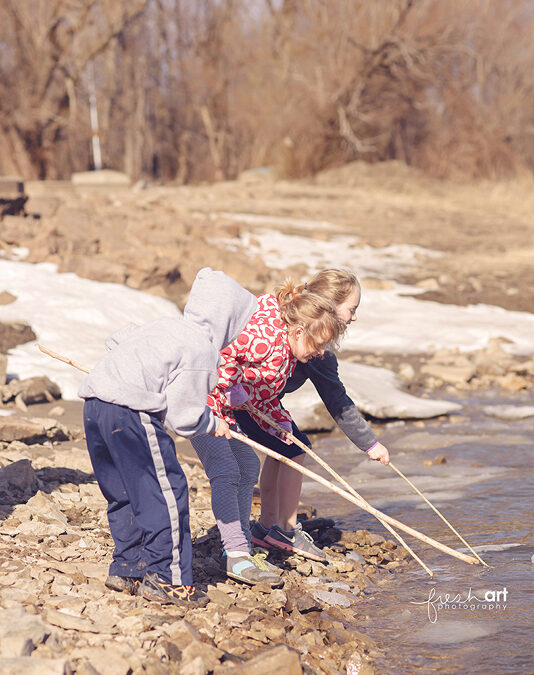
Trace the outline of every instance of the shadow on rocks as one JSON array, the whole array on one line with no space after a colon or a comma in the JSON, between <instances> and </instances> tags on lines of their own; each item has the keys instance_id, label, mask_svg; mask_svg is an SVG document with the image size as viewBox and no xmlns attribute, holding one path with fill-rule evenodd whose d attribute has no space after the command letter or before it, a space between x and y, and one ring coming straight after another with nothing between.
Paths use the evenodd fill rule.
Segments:
<instances>
[{"instance_id":1,"label":"shadow on rocks","mask_svg":"<svg viewBox=\"0 0 534 675\"><path fill-rule=\"evenodd\" d=\"M0 469L0 521L8 518L15 506L26 503L40 491L50 495L58 489L60 485L68 485L79 486L85 484L95 484L95 479L94 475L76 469L48 466L35 470L29 459L20 459Z\"/></svg>"}]
</instances>

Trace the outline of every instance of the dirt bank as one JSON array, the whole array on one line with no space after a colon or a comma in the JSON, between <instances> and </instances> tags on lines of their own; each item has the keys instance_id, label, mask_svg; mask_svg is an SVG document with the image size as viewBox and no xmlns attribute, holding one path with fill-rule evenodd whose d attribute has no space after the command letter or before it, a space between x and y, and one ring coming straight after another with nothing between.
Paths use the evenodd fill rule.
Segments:
<instances>
[{"instance_id":1,"label":"dirt bank","mask_svg":"<svg viewBox=\"0 0 534 675\"><path fill-rule=\"evenodd\" d=\"M531 182L462 184L434 181L401 164L391 162L371 166L359 162L325 172L308 181L277 182L266 179L245 180L192 187L139 185L132 189L109 185L86 187L65 182L28 183L25 188L30 197L25 210L40 219L7 216L0 224L0 242L7 255L15 245L30 249L29 261L56 261L60 269L98 280L123 282L168 297L182 304L196 270L203 265L220 266L256 293L264 290L277 280L260 259L251 259L243 248L242 233L252 229L221 214L247 213L330 222L334 226L320 237L349 232L371 246L382 247L392 243L416 244L442 252L442 257L424 259L404 280L429 289L422 297L455 304L488 303L515 310L532 311L534 284L534 193ZM238 254L213 244L218 235L233 238ZM289 222L270 226L288 232L295 230Z\"/></svg>"}]
</instances>

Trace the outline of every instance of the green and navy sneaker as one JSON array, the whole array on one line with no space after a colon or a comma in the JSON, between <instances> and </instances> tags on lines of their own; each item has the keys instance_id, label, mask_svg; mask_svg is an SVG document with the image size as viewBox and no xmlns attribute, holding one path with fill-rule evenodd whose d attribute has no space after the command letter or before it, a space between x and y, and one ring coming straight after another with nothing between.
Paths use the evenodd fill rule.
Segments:
<instances>
[{"instance_id":1,"label":"green and navy sneaker","mask_svg":"<svg viewBox=\"0 0 534 675\"><path fill-rule=\"evenodd\" d=\"M278 567L267 560L268 551L262 547L253 547L252 549L251 556L256 562L258 566L262 569L269 571L280 576L283 570Z\"/></svg>"},{"instance_id":2,"label":"green and navy sneaker","mask_svg":"<svg viewBox=\"0 0 534 675\"><path fill-rule=\"evenodd\" d=\"M266 562L257 556L252 556L246 553L239 555L228 555L224 552L222 558L222 563L225 569L227 576L235 580L243 582L252 585L266 582L273 587L281 586L282 584L279 574L273 572L268 569Z\"/></svg>"},{"instance_id":3,"label":"green and navy sneaker","mask_svg":"<svg viewBox=\"0 0 534 675\"><path fill-rule=\"evenodd\" d=\"M302 531L302 523L297 523L293 531L285 531L277 525L273 525L265 537L265 541L272 546L282 550L291 552L309 559L322 562L327 560L326 554L314 544L312 537L306 532Z\"/></svg>"}]
</instances>

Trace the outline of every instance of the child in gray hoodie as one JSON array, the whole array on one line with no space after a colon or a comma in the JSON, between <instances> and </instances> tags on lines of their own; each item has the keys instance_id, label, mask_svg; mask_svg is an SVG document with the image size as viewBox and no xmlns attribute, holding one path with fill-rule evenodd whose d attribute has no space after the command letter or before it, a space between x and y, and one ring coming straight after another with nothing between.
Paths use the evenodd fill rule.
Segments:
<instances>
[{"instance_id":1,"label":"child in gray hoodie","mask_svg":"<svg viewBox=\"0 0 534 675\"><path fill-rule=\"evenodd\" d=\"M115 547L106 585L115 590L123 590L167 603L204 604L208 599L193 586L191 537L190 533L187 482L176 456L174 442L165 429L189 438L204 434L229 437L227 423L213 414L206 404L208 392L216 385L220 351L240 334L257 307L257 298L223 273L205 268L198 273L182 318L163 318L142 326L130 324L108 338L106 345L109 350L84 381L78 395L84 399L84 422L88 448L96 478L108 504L107 515Z\"/></svg>"}]
</instances>

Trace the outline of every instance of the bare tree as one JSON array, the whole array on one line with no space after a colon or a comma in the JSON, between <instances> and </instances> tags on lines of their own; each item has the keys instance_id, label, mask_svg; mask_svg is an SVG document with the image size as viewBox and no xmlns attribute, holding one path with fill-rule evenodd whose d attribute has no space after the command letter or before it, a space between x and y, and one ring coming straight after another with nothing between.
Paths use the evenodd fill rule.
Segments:
<instances>
[{"instance_id":1,"label":"bare tree","mask_svg":"<svg viewBox=\"0 0 534 675\"><path fill-rule=\"evenodd\" d=\"M81 81L86 64L107 47L111 39L123 32L127 24L142 12L148 0L130 0L126 2L107 2L103 0L5 0L0 7L0 27L4 56L1 67L2 72L0 145L3 171L18 171L28 177L55 177L62 172L55 158L69 127L73 127L78 119L78 104L76 90ZM64 147L59 153L69 152ZM71 152L80 149L70 147Z\"/></svg>"},{"instance_id":2,"label":"bare tree","mask_svg":"<svg viewBox=\"0 0 534 675\"><path fill-rule=\"evenodd\" d=\"M352 160L377 161L397 158L437 176L500 176L533 169L534 50L530 37L534 28L534 0L464 0L268 0L4 0L0 7L0 170L29 177L68 177L72 171L90 167L90 137L85 70L90 61L94 67L105 166L127 171L134 178L144 175L160 180L185 182L234 178L245 168L272 163L288 176L301 176Z\"/></svg>"}]
</instances>

